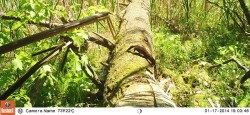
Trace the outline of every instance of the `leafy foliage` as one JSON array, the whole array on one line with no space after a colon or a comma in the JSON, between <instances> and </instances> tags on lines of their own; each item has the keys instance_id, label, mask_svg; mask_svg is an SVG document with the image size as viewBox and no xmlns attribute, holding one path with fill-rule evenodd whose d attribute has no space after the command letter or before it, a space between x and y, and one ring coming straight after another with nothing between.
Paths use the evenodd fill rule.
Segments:
<instances>
[{"instance_id":1,"label":"leafy foliage","mask_svg":"<svg viewBox=\"0 0 250 115\"><path fill-rule=\"evenodd\" d=\"M235 102L238 107L250 107L250 81L248 80L243 84L244 88L240 87L239 79L246 73L238 67L236 63L228 63L216 68L208 69L213 65L222 63L231 57L235 57L246 66L250 68L250 38L245 33L250 31L250 27L247 23L241 8L237 0L208 0L212 2L210 3L205 0L170 0L151 0L151 24L154 37L155 53L157 62L157 66L160 72L157 80L170 79L165 85L170 89L169 96L181 107L230 107ZM56 106L79 107L102 106L101 102L96 95L98 91L96 87L88 77L84 71L82 65L89 61L98 75L103 80L107 72L101 63L108 59L107 50L96 45L90 43L86 45L88 38L88 32L96 31L105 35L111 38L106 22L99 22L54 37L31 44L0 56L0 95L6 90L16 81L32 66L48 53L44 53L36 56L31 56L36 52L56 46L62 43L59 39L59 36L70 36L73 40L75 46L79 47L79 53L81 58L70 49L64 51L54 59L44 65L34 74L17 90L7 99L16 99L16 105L22 107L29 107L33 106L46 107ZM0 0L0 12L4 12L7 16L18 17L22 20L4 20L0 18L0 46L20 39L47 29L38 25L28 24L28 20L36 23L47 21L50 23L65 23L62 19L68 21L80 19L94 14L98 12L109 11L114 11L116 5L115 0L99 0L95 1L89 0L85 1L79 0L60 1L46 0L18 0L12 1ZM250 2L245 0L249 10L250 8ZM66 60L64 66L62 63L65 58ZM63 55L67 53L67 58Z\"/></svg>"},{"instance_id":2,"label":"leafy foliage","mask_svg":"<svg viewBox=\"0 0 250 115\"><path fill-rule=\"evenodd\" d=\"M238 3L236 0L222 1L210 0L216 4L209 3L205 3L201 1L192 1L184 0L173 3L165 1L159 1L154 4L162 4L158 7L152 7L156 9L161 9L161 5L174 6L178 13L175 12L171 9L167 9L166 13L159 12L158 15L152 17L155 24L154 29L154 38L156 49L156 55L157 61L161 68L162 74L166 74L173 80L169 82L176 84L171 89L170 95L177 104L178 106L193 107L209 107L213 106L220 107L231 107L233 106L246 107L250 106L248 102L250 98L247 96L249 93L249 81L243 84L246 88L242 89L239 82L241 77L246 73L233 62L212 69L208 68L216 64L220 64L231 57L237 57L238 60L246 65L246 67L250 67L248 52L249 48L249 36L241 36L242 28L237 25L238 21L235 21L237 17L234 11L241 15L240 16L244 17ZM180 2L184 6L178 6ZM245 28L248 32L250 28ZM162 23L166 23L166 25L162 25ZM229 103L237 103L235 105ZM209 12L207 8L207 7L209 7Z\"/></svg>"}]
</instances>

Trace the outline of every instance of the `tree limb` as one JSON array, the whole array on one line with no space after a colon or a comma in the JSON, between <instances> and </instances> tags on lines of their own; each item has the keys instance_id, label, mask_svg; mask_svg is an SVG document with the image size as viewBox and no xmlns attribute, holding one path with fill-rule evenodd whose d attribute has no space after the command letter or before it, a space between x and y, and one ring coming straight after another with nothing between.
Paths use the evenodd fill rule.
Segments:
<instances>
[{"instance_id":1,"label":"tree limb","mask_svg":"<svg viewBox=\"0 0 250 115\"><path fill-rule=\"evenodd\" d=\"M246 67L234 57L231 58L219 64L210 66L209 69L213 69L212 68L223 66L221 65L226 64L232 61L236 63L238 66L240 68L244 70L245 70L245 72L249 71L250 70Z\"/></svg>"},{"instance_id":2,"label":"tree limb","mask_svg":"<svg viewBox=\"0 0 250 115\"><path fill-rule=\"evenodd\" d=\"M241 78L240 83L243 84L249 77L250 79L250 71L247 71L245 75Z\"/></svg>"},{"instance_id":3,"label":"tree limb","mask_svg":"<svg viewBox=\"0 0 250 115\"><path fill-rule=\"evenodd\" d=\"M85 26L92 23L97 22L97 21L105 19L109 17L109 12L101 12L103 13L99 13L86 18L84 18L80 20L65 24L61 26L56 27L49 30L43 31L38 33L24 38L10 43L2 46L0 48L0 54L3 54L11 51L16 49L34 42L42 40L46 38L51 37L58 34L74 29L80 27Z\"/></svg>"},{"instance_id":4,"label":"tree limb","mask_svg":"<svg viewBox=\"0 0 250 115\"><path fill-rule=\"evenodd\" d=\"M84 71L93 83L97 86L99 90L103 90L104 86L104 84L99 78L95 71L93 69L89 61L82 67ZM87 71L88 70L92 73L90 73Z\"/></svg>"},{"instance_id":5,"label":"tree limb","mask_svg":"<svg viewBox=\"0 0 250 115\"><path fill-rule=\"evenodd\" d=\"M38 62L33 66L19 79L5 92L0 96L0 100L4 100L9 96L18 88L33 74L45 63L52 59L54 57L59 53L61 52L63 48L67 47L73 42L70 42L63 44L54 49L54 50Z\"/></svg>"},{"instance_id":6,"label":"tree limb","mask_svg":"<svg viewBox=\"0 0 250 115\"><path fill-rule=\"evenodd\" d=\"M250 14L249 10L246 5L244 0L238 0L242 9L245 16L247 20L248 24L249 26L250 24Z\"/></svg>"},{"instance_id":7,"label":"tree limb","mask_svg":"<svg viewBox=\"0 0 250 115\"><path fill-rule=\"evenodd\" d=\"M32 56L35 56L40 54L45 53L49 51L54 50L56 47L57 46L53 47L40 51L36 53L32 54Z\"/></svg>"},{"instance_id":8,"label":"tree limb","mask_svg":"<svg viewBox=\"0 0 250 115\"><path fill-rule=\"evenodd\" d=\"M249 77L250 79L250 70L246 67L234 57L233 57L229 59L220 64L210 66L209 69L210 69L221 66L224 64L226 64L232 61L236 63L238 66L240 68L244 70L245 70L246 73L245 74L241 79L240 82L242 85Z\"/></svg>"},{"instance_id":9,"label":"tree limb","mask_svg":"<svg viewBox=\"0 0 250 115\"><path fill-rule=\"evenodd\" d=\"M110 41L106 38L102 36L97 33L93 32L94 33L90 33L89 36L89 41L90 41L103 46L107 48L111 51L115 48L115 45Z\"/></svg>"},{"instance_id":10,"label":"tree limb","mask_svg":"<svg viewBox=\"0 0 250 115\"><path fill-rule=\"evenodd\" d=\"M82 71L83 70L92 82L97 86L99 90L103 90L103 86L104 82L103 84L102 82L99 78L95 71L93 69L90 63L91 62L86 62L88 63L83 64L85 65L81 64ZM81 61L81 55L79 53L79 47L76 46L72 44L70 44L69 48L73 49L72 50L79 58ZM72 41L73 43L73 41L70 37L66 36L60 36L60 40L64 41L62 42L67 42ZM86 70L88 69L91 73L90 73ZM65 56L63 57L66 57L66 53ZM60 64L63 65L65 64Z\"/></svg>"},{"instance_id":11,"label":"tree limb","mask_svg":"<svg viewBox=\"0 0 250 115\"><path fill-rule=\"evenodd\" d=\"M115 30L111 20L110 18L111 17L107 18L107 22L110 29L111 33L113 37L114 40L115 38L116 33L117 34Z\"/></svg>"}]
</instances>

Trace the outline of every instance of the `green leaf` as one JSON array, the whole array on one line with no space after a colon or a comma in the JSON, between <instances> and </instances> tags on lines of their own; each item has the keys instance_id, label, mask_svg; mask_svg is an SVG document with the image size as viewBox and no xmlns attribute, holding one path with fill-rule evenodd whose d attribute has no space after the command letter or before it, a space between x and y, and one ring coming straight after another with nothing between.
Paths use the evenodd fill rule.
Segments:
<instances>
[{"instance_id":1,"label":"green leaf","mask_svg":"<svg viewBox=\"0 0 250 115\"><path fill-rule=\"evenodd\" d=\"M44 72L51 72L51 67L48 65L44 65L42 69L43 69Z\"/></svg>"},{"instance_id":2,"label":"green leaf","mask_svg":"<svg viewBox=\"0 0 250 115\"><path fill-rule=\"evenodd\" d=\"M20 60L17 58L13 60L12 63L14 67L14 69L18 69L23 70L23 65L21 61L22 60Z\"/></svg>"},{"instance_id":3,"label":"green leaf","mask_svg":"<svg viewBox=\"0 0 250 115\"><path fill-rule=\"evenodd\" d=\"M23 4L21 8L26 10L27 11L32 11L33 10L29 2L27 2Z\"/></svg>"},{"instance_id":4,"label":"green leaf","mask_svg":"<svg viewBox=\"0 0 250 115\"><path fill-rule=\"evenodd\" d=\"M51 76L47 76L49 83L49 85L54 86L54 82L52 77L51 79Z\"/></svg>"},{"instance_id":5,"label":"green leaf","mask_svg":"<svg viewBox=\"0 0 250 115\"><path fill-rule=\"evenodd\" d=\"M30 102L26 102L24 105L24 107L32 107L32 104Z\"/></svg>"},{"instance_id":6,"label":"green leaf","mask_svg":"<svg viewBox=\"0 0 250 115\"><path fill-rule=\"evenodd\" d=\"M22 23L19 21L15 22L12 26L13 31L14 30L20 27L21 25L22 27Z\"/></svg>"},{"instance_id":7,"label":"green leaf","mask_svg":"<svg viewBox=\"0 0 250 115\"><path fill-rule=\"evenodd\" d=\"M88 36L85 31L81 30L75 30L72 32L68 33L68 35L70 35L74 42L75 45L76 43L76 46L80 47L84 42L84 40L88 39Z\"/></svg>"},{"instance_id":8,"label":"green leaf","mask_svg":"<svg viewBox=\"0 0 250 115\"><path fill-rule=\"evenodd\" d=\"M70 49L71 53L68 54L68 59L70 59L69 63L67 64L69 64L68 67L69 65L74 73L80 70L81 65L79 64L79 60L76 54L71 50Z\"/></svg>"},{"instance_id":9,"label":"green leaf","mask_svg":"<svg viewBox=\"0 0 250 115\"><path fill-rule=\"evenodd\" d=\"M32 18L35 17L36 13L34 11L30 11L29 13Z\"/></svg>"},{"instance_id":10,"label":"green leaf","mask_svg":"<svg viewBox=\"0 0 250 115\"><path fill-rule=\"evenodd\" d=\"M80 8L81 5L79 4L74 4L76 5L72 5L71 4L70 9L75 10L78 8Z\"/></svg>"},{"instance_id":11,"label":"green leaf","mask_svg":"<svg viewBox=\"0 0 250 115\"><path fill-rule=\"evenodd\" d=\"M2 32L0 32L0 39L1 37L0 42L0 46L2 46L2 45L7 43L8 42L9 42L8 38L6 33Z\"/></svg>"},{"instance_id":12,"label":"green leaf","mask_svg":"<svg viewBox=\"0 0 250 115\"><path fill-rule=\"evenodd\" d=\"M8 11L6 15L9 16L17 16L18 13L14 11Z\"/></svg>"},{"instance_id":13,"label":"green leaf","mask_svg":"<svg viewBox=\"0 0 250 115\"><path fill-rule=\"evenodd\" d=\"M86 41L88 39L88 35L84 32L80 32L76 33L76 37L77 36L81 38L84 38Z\"/></svg>"},{"instance_id":14,"label":"green leaf","mask_svg":"<svg viewBox=\"0 0 250 115\"><path fill-rule=\"evenodd\" d=\"M29 3L30 7L34 10L35 9L35 5L33 0L30 0Z\"/></svg>"},{"instance_id":15,"label":"green leaf","mask_svg":"<svg viewBox=\"0 0 250 115\"><path fill-rule=\"evenodd\" d=\"M84 65L88 63L88 59L87 55L82 55L81 58L81 63Z\"/></svg>"},{"instance_id":16,"label":"green leaf","mask_svg":"<svg viewBox=\"0 0 250 115\"><path fill-rule=\"evenodd\" d=\"M17 57L18 59L28 61L25 59L30 59L28 52L22 51L21 51L16 55L16 59Z\"/></svg>"},{"instance_id":17,"label":"green leaf","mask_svg":"<svg viewBox=\"0 0 250 115\"><path fill-rule=\"evenodd\" d=\"M51 74L50 77L55 81L57 81L55 77Z\"/></svg>"},{"instance_id":18,"label":"green leaf","mask_svg":"<svg viewBox=\"0 0 250 115\"><path fill-rule=\"evenodd\" d=\"M9 79L10 78L5 76L5 75L2 75L0 78L0 87L2 87L6 84L4 83L7 83ZM6 73L7 73L7 72L6 71ZM1 91L1 90L0 89L0 91Z\"/></svg>"},{"instance_id":19,"label":"green leaf","mask_svg":"<svg viewBox=\"0 0 250 115\"><path fill-rule=\"evenodd\" d=\"M81 64L79 59L78 58L77 56L74 60L76 61L74 61L75 63L74 68L75 66L75 71L81 71L82 69L81 68Z\"/></svg>"},{"instance_id":20,"label":"green leaf","mask_svg":"<svg viewBox=\"0 0 250 115\"><path fill-rule=\"evenodd\" d=\"M230 45L232 46L229 46L229 50L233 51L234 53L235 49L234 46Z\"/></svg>"}]
</instances>

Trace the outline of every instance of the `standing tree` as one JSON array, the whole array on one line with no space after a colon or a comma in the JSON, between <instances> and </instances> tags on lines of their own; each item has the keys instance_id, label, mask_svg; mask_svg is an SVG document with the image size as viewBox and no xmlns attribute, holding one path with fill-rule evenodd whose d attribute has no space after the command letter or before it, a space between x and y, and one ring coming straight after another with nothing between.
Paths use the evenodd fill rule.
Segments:
<instances>
[{"instance_id":1,"label":"standing tree","mask_svg":"<svg viewBox=\"0 0 250 115\"><path fill-rule=\"evenodd\" d=\"M250 12L246 5L246 4L244 0L238 0L242 9L244 14L246 17L248 23L250 26Z\"/></svg>"}]
</instances>

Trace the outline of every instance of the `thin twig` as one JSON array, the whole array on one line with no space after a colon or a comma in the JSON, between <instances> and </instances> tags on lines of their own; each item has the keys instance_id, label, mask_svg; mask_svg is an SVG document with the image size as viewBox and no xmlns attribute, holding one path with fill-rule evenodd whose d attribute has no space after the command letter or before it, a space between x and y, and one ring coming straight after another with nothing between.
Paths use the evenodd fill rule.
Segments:
<instances>
[{"instance_id":1,"label":"thin twig","mask_svg":"<svg viewBox=\"0 0 250 115\"><path fill-rule=\"evenodd\" d=\"M107 18L107 20L111 33L113 37L114 40L115 38L116 32L113 25L111 19L109 18L111 17Z\"/></svg>"},{"instance_id":2,"label":"thin twig","mask_svg":"<svg viewBox=\"0 0 250 115\"><path fill-rule=\"evenodd\" d=\"M210 104L212 108L215 108L215 106L212 100L210 99L212 98L209 98L207 99Z\"/></svg>"}]
</instances>

